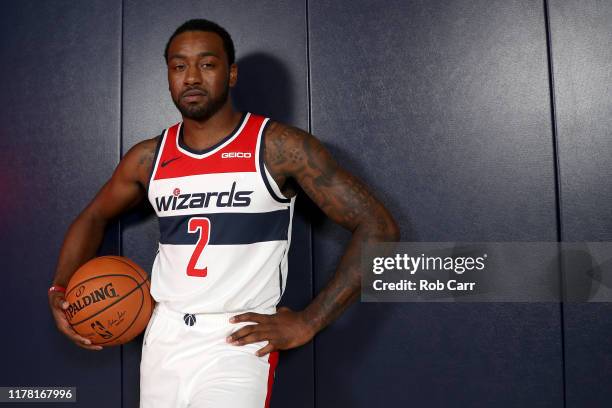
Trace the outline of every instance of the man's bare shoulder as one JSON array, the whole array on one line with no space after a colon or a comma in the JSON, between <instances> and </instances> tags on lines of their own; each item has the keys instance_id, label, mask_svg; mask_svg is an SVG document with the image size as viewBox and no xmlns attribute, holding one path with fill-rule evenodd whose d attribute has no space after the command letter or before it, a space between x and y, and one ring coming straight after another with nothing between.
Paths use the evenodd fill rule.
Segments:
<instances>
[{"instance_id":1,"label":"man's bare shoulder","mask_svg":"<svg viewBox=\"0 0 612 408\"><path fill-rule=\"evenodd\" d=\"M270 167L278 172L287 173L289 169L293 169L297 166L301 166L306 158L305 151L312 142L317 140L311 134L299 128L276 121L270 121L270 123L266 128L264 137L265 145L264 151L266 164Z\"/></svg>"},{"instance_id":2,"label":"man's bare shoulder","mask_svg":"<svg viewBox=\"0 0 612 408\"><path fill-rule=\"evenodd\" d=\"M123 157L117 171L127 172L126 176L136 178L144 187L148 183L148 179L151 172L155 157L155 153L161 136L156 136L139 142L129 149L127 153Z\"/></svg>"},{"instance_id":3,"label":"man's bare shoulder","mask_svg":"<svg viewBox=\"0 0 612 408\"><path fill-rule=\"evenodd\" d=\"M297 127L293 126L277 121L270 120L270 122L266 128L265 138L267 143L273 142L271 143L278 145L278 143L288 143L291 145L299 145L303 144L305 140L313 137L311 134Z\"/></svg>"},{"instance_id":4,"label":"man's bare shoulder","mask_svg":"<svg viewBox=\"0 0 612 408\"><path fill-rule=\"evenodd\" d=\"M148 139L142 140L132 147L129 151L134 150L134 153L138 156L139 160L139 164L152 163L159 141L161 137L160 135Z\"/></svg>"}]
</instances>

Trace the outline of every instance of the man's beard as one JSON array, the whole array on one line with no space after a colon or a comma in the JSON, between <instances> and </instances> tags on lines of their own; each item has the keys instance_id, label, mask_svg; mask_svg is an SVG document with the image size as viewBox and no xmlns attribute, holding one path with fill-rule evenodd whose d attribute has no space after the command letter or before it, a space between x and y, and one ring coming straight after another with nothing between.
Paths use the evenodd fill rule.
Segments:
<instances>
[{"instance_id":1,"label":"man's beard","mask_svg":"<svg viewBox=\"0 0 612 408\"><path fill-rule=\"evenodd\" d=\"M204 97L204 101L199 104L180 102L180 96L178 101L173 99L174 104L184 117L190 119L198 121L204 121L208 119L221 109L228 99L229 93L229 84L226 83L222 93L216 98L210 98L210 94L208 94Z\"/></svg>"}]
</instances>

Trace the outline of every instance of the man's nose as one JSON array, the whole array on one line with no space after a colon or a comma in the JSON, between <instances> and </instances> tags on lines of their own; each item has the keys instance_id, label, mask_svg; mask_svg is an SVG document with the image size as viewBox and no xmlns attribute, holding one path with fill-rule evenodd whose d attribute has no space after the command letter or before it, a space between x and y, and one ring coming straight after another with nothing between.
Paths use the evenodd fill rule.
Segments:
<instances>
[{"instance_id":1,"label":"man's nose","mask_svg":"<svg viewBox=\"0 0 612 408\"><path fill-rule=\"evenodd\" d=\"M200 84L201 82L201 73L197 65L190 65L187 69L187 70L185 78L185 83L191 85L196 84Z\"/></svg>"}]
</instances>

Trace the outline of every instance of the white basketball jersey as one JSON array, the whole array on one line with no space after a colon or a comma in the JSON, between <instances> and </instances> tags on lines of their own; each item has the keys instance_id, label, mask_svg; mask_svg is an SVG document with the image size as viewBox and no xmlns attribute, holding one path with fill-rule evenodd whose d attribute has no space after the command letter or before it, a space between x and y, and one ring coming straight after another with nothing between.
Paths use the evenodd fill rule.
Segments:
<instances>
[{"instance_id":1,"label":"white basketball jersey","mask_svg":"<svg viewBox=\"0 0 612 408\"><path fill-rule=\"evenodd\" d=\"M283 196L264 164L262 136L269 119L250 113L245 113L236 129L220 142L203 151L194 151L183 143L182 122L164 130L156 155L148 189L148 197L159 218L160 236L159 249L152 269L151 294L157 302L163 302L172 309L186 313L222 313L275 308L285 288L294 201Z\"/></svg>"}]
</instances>

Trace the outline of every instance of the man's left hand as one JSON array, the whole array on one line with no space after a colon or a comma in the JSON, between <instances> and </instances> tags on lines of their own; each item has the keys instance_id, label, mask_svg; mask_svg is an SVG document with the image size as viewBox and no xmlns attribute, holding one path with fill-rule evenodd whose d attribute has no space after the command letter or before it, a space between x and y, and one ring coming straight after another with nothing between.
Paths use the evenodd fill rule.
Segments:
<instances>
[{"instance_id":1,"label":"man's left hand","mask_svg":"<svg viewBox=\"0 0 612 408\"><path fill-rule=\"evenodd\" d=\"M256 354L259 356L263 356L273 351L291 349L302 345L311 340L315 336L311 328L301 312L296 312L286 307L280 307L275 314L270 315L254 313L250 312L234 316L230 319L230 323L253 322L258 324L244 326L235 332L227 338L227 342L237 345L243 345L258 342L265 341L269 342L266 346L258 350Z\"/></svg>"}]
</instances>

